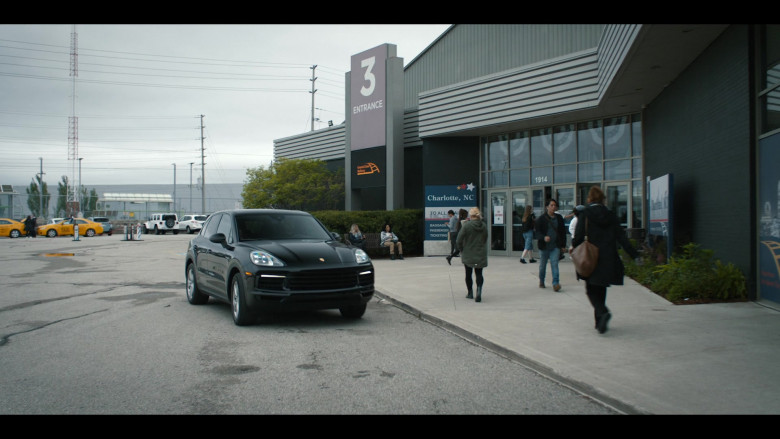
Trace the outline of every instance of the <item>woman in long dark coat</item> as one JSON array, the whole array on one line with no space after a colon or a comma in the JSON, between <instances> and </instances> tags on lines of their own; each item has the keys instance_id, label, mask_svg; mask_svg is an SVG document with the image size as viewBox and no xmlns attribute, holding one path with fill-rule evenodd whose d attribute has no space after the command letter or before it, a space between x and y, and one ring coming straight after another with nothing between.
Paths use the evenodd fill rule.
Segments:
<instances>
[{"instance_id":1,"label":"woman in long dark coat","mask_svg":"<svg viewBox=\"0 0 780 439\"><path fill-rule=\"evenodd\" d=\"M623 285L624 273L624 267L618 253L617 243L634 258L638 258L639 254L631 245L616 215L605 206L605 195L599 186L592 186L589 191L586 209L579 216L574 236L572 240L572 248L582 243L587 232L588 240L599 248L598 264L592 274L586 278L577 275L578 279L583 278L586 282L586 293L594 309L595 325L599 333L606 333L611 315L610 311L606 306L606 298L607 288L612 285Z\"/></svg>"},{"instance_id":2,"label":"woman in long dark coat","mask_svg":"<svg viewBox=\"0 0 780 439\"><path fill-rule=\"evenodd\" d=\"M482 270L488 265L487 247L488 235L487 226L483 220L479 209L475 207L470 209L469 214L469 220L464 222L458 234L456 244L461 253L461 261L465 267L467 291L467 298L473 298L472 279L472 271L475 273L477 290L475 302L481 302L482 292L482 288L484 281Z\"/></svg>"}]
</instances>

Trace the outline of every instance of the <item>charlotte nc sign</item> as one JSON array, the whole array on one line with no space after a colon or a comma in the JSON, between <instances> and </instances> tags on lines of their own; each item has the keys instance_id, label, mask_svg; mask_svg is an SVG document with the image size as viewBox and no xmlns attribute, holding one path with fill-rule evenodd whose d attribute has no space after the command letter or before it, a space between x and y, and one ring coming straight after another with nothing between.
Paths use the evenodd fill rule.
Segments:
<instances>
[{"instance_id":1,"label":"charlotte nc sign","mask_svg":"<svg viewBox=\"0 0 780 439\"><path fill-rule=\"evenodd\" d=\"M448 230L447 224L449 220L448 211L452 210L457 214L460 208L467 210L477 206L477 189L472 182L458 185L434 185L426 186L425 191L425 240L447 240Z\"/></svg>"}]
</instances>

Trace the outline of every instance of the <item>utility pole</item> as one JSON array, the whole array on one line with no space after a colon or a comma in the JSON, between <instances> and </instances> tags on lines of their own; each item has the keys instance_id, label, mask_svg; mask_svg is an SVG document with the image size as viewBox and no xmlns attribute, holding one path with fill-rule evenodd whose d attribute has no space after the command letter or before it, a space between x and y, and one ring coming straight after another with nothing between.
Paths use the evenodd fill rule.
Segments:
<instances>
[{"instance_id":1,"label":"utility pole","mask_svg":"<svg viewBox=\"0 0 780 439\"><path fill-rule=\"evenodd\" d=\"M72 160L71 179L75 181L76 165L78 158L78 119L76 115L76 79L78 76L78 39L76 31L76 25L73 25L71 34L70 59L70 75L72 78L72 113L69 119L69 132L68 159ZM68 189L66 193L66 212L69 216L73 215L72 209L74 206L74 202L78 202L78 197L77 193L80 182L75 182L71 181Z\"/></svg>"},{"instance_id":2,"label":"utility pole","mask_svg":"<svg viewBox=\"0 0 780 439\"><path fill-rule=\"evenodd\" d=\"M203 124L204 115L200 115L201 123L200 130L201 128L201 180L202 202L202 208L200 214L206 214L205 195L205 164L204 157L205 159L204 150L204 140L203 131L205 127Z\"/></svg>"},{"instance_id":3,"label":"utility pole","mask_svg":"<svg viewBox=\"0 0 780 439\"><path fill-rule=\"evenodd\" d=\"M315 101L315 92L317 91L315 88L315 82L317 78L315 75L315 70L317 66L316 64L309 68L312 70L312 79L310 80L312 83L312 88L311 92L312 97L311 110L311 130L314 131L314 123L315 117L314 119Z\"/></svg>"},{"instance_id":4,"label":"utility pole","mask_svg":"<svg viewBox=\"0 0 780 439\"><path fill-rule=\"evenodd\" d=\"M189 190L189 194L190 202L189 211L191 212L193 211L192 204L192 173L194 161L189 163L190 167L190 175Z\"/></svg>"}]
</instances>

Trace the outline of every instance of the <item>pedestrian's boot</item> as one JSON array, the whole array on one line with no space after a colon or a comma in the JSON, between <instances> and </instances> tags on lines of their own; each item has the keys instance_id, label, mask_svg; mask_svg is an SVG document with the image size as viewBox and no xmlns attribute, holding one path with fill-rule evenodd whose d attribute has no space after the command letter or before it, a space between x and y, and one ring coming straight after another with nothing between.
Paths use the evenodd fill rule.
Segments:
<instances>
[{"instance_id":1,"label":"pedestrian's boot","mask_svg":"<svg viewBox=\"0 0 780 439\"><path fill-rule=\"evenodd\" d=\"M393 254L391 254L390 257L391 260L395 260L395 255Z\"/></svg>"},{"instance_id":2,"label":"pedestrian's boot","mask_svg":"<svg viewBox=\"0 0 780 439\"><path fill-rule=\"evenodd\" d=\"M477 288L477 292L475 300L475 302L481 302L482 287L480 286L478 287Z\"/></svg>"},{"instance_id":3,"label":"pedestrian's boot","mask_svg":"<svg viewBox=\"0 0 780 439\"><path fill-rule=\"evenodd\" d=\"M452 255L448 255L446 258L447 261L450 266L451 264Z\"/></svg>"},{"instance_id":4,"label":"pedestrian's boot","mask_svg":"<svg viewBox=\"0 0 780 439\"><path fill-rule=\"evenodd\" d=\"M467 292L467 294L466 298L468 299L472 299L473 297L473 292L471 288L469 288Z\"/></svg>"}]
</instances>

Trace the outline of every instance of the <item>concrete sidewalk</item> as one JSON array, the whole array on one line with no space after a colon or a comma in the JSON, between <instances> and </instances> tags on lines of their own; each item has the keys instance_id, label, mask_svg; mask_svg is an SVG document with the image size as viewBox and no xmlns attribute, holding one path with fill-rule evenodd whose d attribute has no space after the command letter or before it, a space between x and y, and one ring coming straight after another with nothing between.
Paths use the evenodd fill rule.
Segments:
<instances>
[{"instance_id":1,"label":"concrete sidewalk","mask_svg":"<svg viewBox=\"0 0 780 439\"><path fill-rule=\"evenodd\" d=\"M418 257L399 260L375 259L377 296L452 332L532 368L540 373L593 397L626 414L780 414L780 305L773 302L751 302L697 305L674 305L628 278L625 285L608 288L607 304L613 314L608 332L600 335L594 328L593 310L585 294L584 282L576 280L572 263L568 257L560 263L562 290L556 293L551 286L551 269L547 267L547 289L538 288L538 263L522 265L517 257L490 257L486 270L481 304L466 298L465 273L459 258L454 258L450 267L444 257Z\"/></svg>"}]
</instances>

